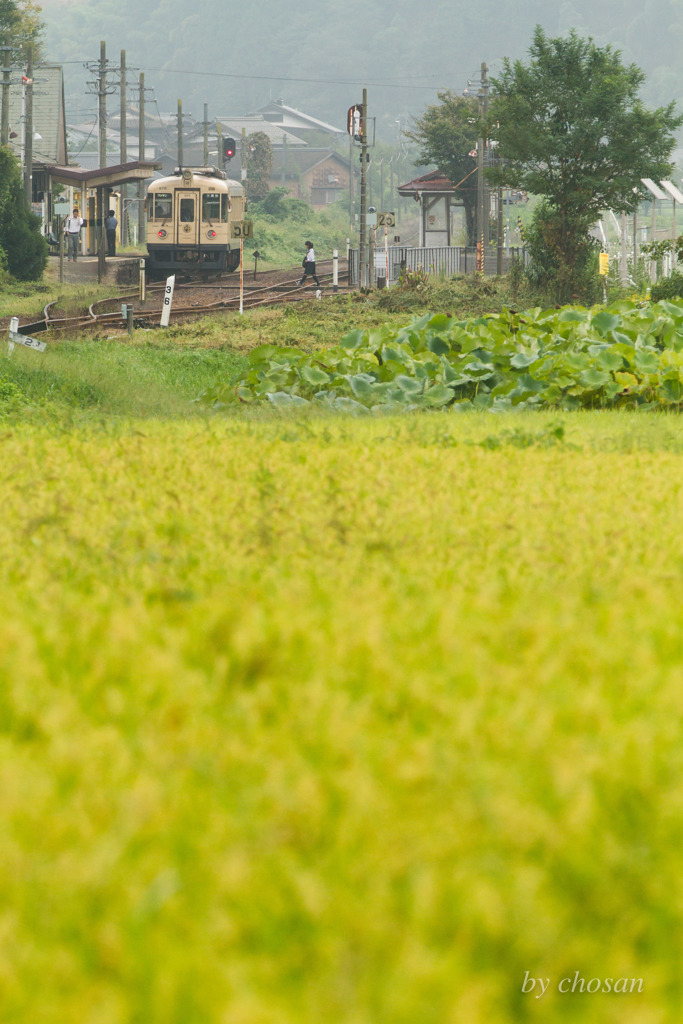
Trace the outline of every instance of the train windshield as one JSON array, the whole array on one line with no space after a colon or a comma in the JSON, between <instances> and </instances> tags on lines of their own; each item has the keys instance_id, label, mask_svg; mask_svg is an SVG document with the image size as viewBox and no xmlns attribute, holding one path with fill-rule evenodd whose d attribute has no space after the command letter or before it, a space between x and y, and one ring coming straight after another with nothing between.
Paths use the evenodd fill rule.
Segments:
<instances>
[{"instance_id":1,"label":"train windshield","mask_svg":"<svg viewBox=\"0 0 683 1024\"><path fill-rule=\"evenodd\" d=\"M203 221L211 221L220 219L220 197L219 193L205 193L202 198L202 217Z\"/></svg>"},{"instance_id":2,"label":"train windshield","mask_svg":"<svg viewBox=\"0 0 683 1024\"><path fill-rule=\"evenodd\" d=\"M180 200L180 221L183 223L190 223L194 221L195 215L195 203L194 198L182 197Z\"/></svg>"},{"instance_id":3,"label":"train windshield","mask_svg":"<svg viewBox=\"0 0 683 1024\"><path fill-rule=\"evenodd\" d=\"M227 224L228 219L229 205L229 196L224 193L221 197L221 220Z\"/></svg>"},{"instance_id":4,"label":"train windshield","mask_svg":"<svg viewBox=\"0 0 683 1024\"><path fill-rule=\"evenodd\" d=\"M153 220L167 220L171 218L172 214L172 195L169 193L154 193Z\"/></svg>"}]
</instances>

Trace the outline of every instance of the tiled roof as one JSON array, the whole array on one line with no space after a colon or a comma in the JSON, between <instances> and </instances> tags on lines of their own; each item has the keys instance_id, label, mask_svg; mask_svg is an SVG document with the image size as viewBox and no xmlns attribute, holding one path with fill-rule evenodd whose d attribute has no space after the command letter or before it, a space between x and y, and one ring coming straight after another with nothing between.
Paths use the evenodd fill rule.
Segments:
<instances>
[{"instance_id":1,"label":"tiled roof","mask_svg":"<svg viewBox=\"0 0 683 1024\"><path fill-rule=\"evenodd\" d=\"M452 193L456 191L455 187L450 179L437 170L414 179L406 184L399 186L399 192L401 195L417 193Z\"/></svg>"}]
</instances>

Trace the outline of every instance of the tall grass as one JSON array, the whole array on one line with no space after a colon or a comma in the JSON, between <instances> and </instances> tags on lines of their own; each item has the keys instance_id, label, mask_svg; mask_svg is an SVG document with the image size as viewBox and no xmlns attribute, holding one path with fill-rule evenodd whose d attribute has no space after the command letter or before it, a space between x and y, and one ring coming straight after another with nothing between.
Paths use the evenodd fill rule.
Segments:
<instances>
[{"instance_id":1,"label":"tall grass","mask_svg":"<svg viewBox=\"0 0 683 1024\"><path fill-rule=\"evenodd\" d=\"M4 436L0 476L3 615L0 620L0 746L2 901L2 1020L96 1024L305 1024L398 1024L675 1021L681 1006L679 872L683 803L683 757L677 718L682 656L681 460L683 431L678 417L585 416L429 417L351 421L330 417L170 421L122 420L65 427L17 422ZM559 994L558 982L576 972L589 978L643 978L642 993ZM553 982L542 1000L521 991L526 972Z\"/></svg>"}]
</instances>

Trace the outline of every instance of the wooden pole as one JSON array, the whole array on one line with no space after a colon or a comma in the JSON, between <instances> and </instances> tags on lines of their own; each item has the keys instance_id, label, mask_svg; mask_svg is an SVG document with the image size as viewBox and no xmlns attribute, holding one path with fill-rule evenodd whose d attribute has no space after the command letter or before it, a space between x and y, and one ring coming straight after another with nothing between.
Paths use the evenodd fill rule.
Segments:
<instances>
[{"instance_id":1,"label":"wooden pole","mask_svg":"<svg viewBox=\"0 0 683 1024\"><path fill-rule=\"evenodd\" d=\"M121 49L120 56L120 162L124 165L127 161L127 110L126 77L127 73L126 60L126 51ZM120 244L123 246L128 244L128 213L126 205L128 190L126 185L121 185L120 190L121 199L119 221Z\"/></svg>"},{"instance_id":2,"label":"wooden pole","mask_svg":"<svg viewBox=\"0 0 683 1024\"><path fill-rule=\"evenodd\" d=\"M367 89L363 88L362 111L361 144L361 180L359 242L359 282L361 287L367 288L369 284L369 270L367 256Z\"/></svg>"}]
</instances>

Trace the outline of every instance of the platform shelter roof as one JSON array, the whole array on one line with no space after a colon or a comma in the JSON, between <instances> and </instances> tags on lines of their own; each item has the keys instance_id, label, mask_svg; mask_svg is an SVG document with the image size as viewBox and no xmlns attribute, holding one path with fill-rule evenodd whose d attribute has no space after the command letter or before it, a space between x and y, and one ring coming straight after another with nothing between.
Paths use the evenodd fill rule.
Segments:
<instances>
[{"instance_id":1,"label":"platform shelter roof","mask_svg":"<svg viewBox=\"0 0 683 1024\"><path fill-rule=\"evenodd\" d=\"M157 161L133 161L128 163L99 168L90 169L77 167L54 165L47 166L46 170L53 182L68 185L80 185L91 189L109 186L115 186L147 179L153 177L155 171L161 168L161 163Z\"/></svg>"},{"instance_id":2,"label":"platform shelter roof","mask_svg":"<svg viewBox=\"0 0 683 1024\"><path fill-rule=\"evenodd\" d=\"M456 187L450 179L440 171L435 170L402 185L397 190L402 197L415 198L418 202L420 197L449 196L457 199L459 193L465 188L474 187L473 177L461 183Z\"/></svg>"}]
</instances>

